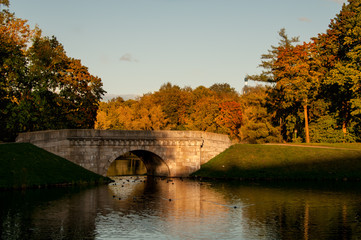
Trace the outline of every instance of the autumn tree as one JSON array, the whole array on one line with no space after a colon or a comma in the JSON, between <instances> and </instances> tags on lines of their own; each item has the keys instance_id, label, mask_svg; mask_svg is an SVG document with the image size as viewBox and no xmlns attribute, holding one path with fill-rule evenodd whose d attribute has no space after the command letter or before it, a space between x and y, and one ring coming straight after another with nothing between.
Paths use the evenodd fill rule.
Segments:
<instances>
[{"instance_id":1,"label":"autumn tree","mask_svg":"<svg viewBox=\"0 0 361 240\"><path fill-rule=\"evenodd\" d=\"M159 130L166 129L167 127L168 120L164 111L161 105L155 103L153 95L147 94L140 99L139 103L135 105L134 118L131 124L133 125L133 129L140 130Z\"/></svg>"},{"instance_id":2,"label":"autumn tree","mask_svg":"<svg viewBox=\"0 0 361 240\"><path fill-rule=\"evenodd\" d=\"M164 113L165 113L168 120L168 129L180 130L184 130L187 119L189 112L191 103L192 105L191 89L187 88L183 89L176 85L172 85L169 81L168 83L162 85L159 90L153 94L154 103L161 106Z\"/></svg>"},{"instance_id":3,"label":"autumn tree","mask_svg":"<svg viewBox=\"0 0 361 240\"><path fill-rule=\"evenodd\" d=\"M0 0L0 11L4 5L4 7L9 7L10 3L9 4L9 0Z\"/></svg>"},{"instance_id":4,"label":"autumn tree","mask_svg":"<svg viewBox=\"0 0 361 240\"><path fill-rule=\"evenodd\" d=\"M280 49L287 49L292 47L295 43L299 42L299 38L298 37L294 37L290 38L286 33L286 31L283 27L278 33L280 37L280 41L278 42L278 46L274 46L272 45L270 50L268 50L268 53L260 55L262 60L260 65L259 63L259 67L263 68L263 71L258 75L247 75L246 78L250 80L264 82L273 83L277 81L278 80L274 78L274 64L277 60L279 53Z\"/></svg>"},{"instance_id":5,"label":"autumn tree","mask_svg":"<svg viewBox=\"0 0 361 240\"><path fill-rule=\"evenodd\" d=\"M13 140L18 132L52 129L71 128L93 128L98 107L98 103L104 93L102 86L101 79L91 75L86 67L81 64L80 60L74 59L67 56L63 47L55 37L50 38L41 36L41 32L38 28L31 30L26 20L18 19L15 15L3 10L0 15L0 103L1 107L0 114L0 120L1 140Z\"/></svg>"},{"instance_id":6,"label":"autumn tree","mask_svg":"<svg viewBox=\"0 0 361 240\"><path fill-rule=\"evenodd\" d=\"M9 140L13 139L18 131L20 131L18 122L23 118L28 117L23 114L18 107L21 96L21 92L26 86L28 81L26 77L27 69L27 62L25 53L28 43L34 32L29 26L26 21L15 17L15 15L3 10L0 14L0 140Z\"/></svg>"},{"instance_id":7,"label":"autumn tree","mask_svg":"<svg viewBox=\"0 0 361 240\"><path fill-rule=\"evenodd\" d=\"M220 110L218 101L219 99L214 96L208 96L199 99L194 105L189 116L189 121L187 122L186 129L191 130L196 130L212 132L219 133L227 133L226 127L218 124L216 120L219 115Z\"/></svg>"},{"instance_id":8,"label":"autumn tree","mask_svg":"<svg viewBox=\"0 0 361 240\"><path fill-rule=\"evenodd\" d=\"M100 79L89 74L87 67L83 66L80 60L74 59L67 56L63 47L55 37L50 38L37 35L34 39L32 45L27 52L29 61L28 72L28 77L29 83L24 94L28 95L24 101L32 101L35 109L29 109L33 117L29 119L26 130L36 130L70 128L93 128L98 107L98 102L103 94L102 84Z\"/></svg>"},{"instance_id":9,"label":"autumn tree","mask_svg":"<svg viewBox=\"0 0 361 240\"><path fill-rule=\"evenodd\" d=\"M242 125L242 110L241 105L239 102L233 101L224 101L219 104L219 114L216 119L215 119L218 124L218 125L223 126L228 129L227 130L227 131L230 136L230 137L235 138L239 140L241 139L239 135L240 133L240 129Z\"/></svg>"},{"instance_id":10,"label":"autumn tree","mask_svg":"<svg viewBox=\"0 0 361 240\"><path fill-rule=\"evenodd\" d=\"M228 84L215 84L213 89L202 86L198 87L194 90L188 87L184 88L168 83L161 86L159 90L153 93L145 94L137 99L129 101L122 101L112 100L107 103L101 103L95 128L102 129L148 130L161 130L165 129L178 130L198 130L219 133L230 134L232 138L238 138L240 128L242 120L242 111L238 95Z\"/></svg>"},{"instance_id":11,"label":"autumn tree","mask_svg":"<svg viewBox=\"0 0 361 240\"><path fill-rule=\"evenodd\" d=\"M275 119L274 124L279 125L280 127L280 134L286 139L288 138L289 134L291 128L294 129L296 124L295 115L298 112L291 106L289 101L284 93L283 88L274 88L279 80L275 74L275 65L279 58L281 51L285 52L292 49L298 41L298 37L294 37L290 38L286 33L285 29L282 29L278 32L280 39L277 46L272 46L268 53L261 56L262 61L259 67L264 68L260 75L247 75L246 78L250 80L258 81L262 82L271 83L273 87L269 88L267 94L268 98L267 105L267 110L270 115Z\"/></svg>"},{"instance_id":12,"label":"autumn tree","mask_svg":"<svg viewBox=\"0 0 361 240\"><path fill-rule=\"evenodd\" d=\"M220 84L216 83L209 87L209 90L213 91L216 96L224 100L237 100L239 97L239 95L233 87L232 87L227 83Z\"/></svg>"},{"instance_id":13,"label":"autumn tree","mask_svg":"<svg viewBox=\"0 0 361 240\"><path fill-rule=\"evenodd\" d=\"M284 95L284 101L283 103L286 107L293 106L298 103L303 107L305 136L306 143L310 143L309 130L309 122L308 111L309 105L317 96L320 85L321 76L323 75L321 71L321 66L314 43L303 43L302 45L292 46L279 46L277 59L274 63L274 80L276 81L275 90Z\"/></svg>"}]
</instances>

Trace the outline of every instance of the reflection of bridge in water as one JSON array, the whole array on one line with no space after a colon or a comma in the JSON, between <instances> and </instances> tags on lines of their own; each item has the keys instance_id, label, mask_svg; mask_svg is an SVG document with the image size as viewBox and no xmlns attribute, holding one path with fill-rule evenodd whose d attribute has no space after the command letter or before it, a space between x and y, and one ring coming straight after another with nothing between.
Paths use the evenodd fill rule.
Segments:
<instances>
[{"instance_id":1,"label":"reflection of bridge in water","mask_svg":"<svg viewBox=\"0 0 361 240\"><path fill-rule=\"evenodd\" d=\"M135 155L129 152L114 160L108 168L106 176L119 176L140 175L146 175L147 173L146 167L141 159Z\"/></svg>"},{"instance_id":2,"label":"reflection of bridge in water","mask_svg":"<svg viewBox=\"0 0 361 240\"><path fill-rule=\"evenodd\" d=\"M63 157L92 171L100 174L105 175L111 163L120 156L127 153L131 153L139 157L144 163L147 169L147 175L166 176L187 176L191 173L199 169L201 164L206 162L229 147L231 143L227 135L195 131L133 131L111 130L92 130L79 129L75 130L54 130L24 133L20 133L16 142L29 142L48 151Z\"/></svg>"}]
</instances>

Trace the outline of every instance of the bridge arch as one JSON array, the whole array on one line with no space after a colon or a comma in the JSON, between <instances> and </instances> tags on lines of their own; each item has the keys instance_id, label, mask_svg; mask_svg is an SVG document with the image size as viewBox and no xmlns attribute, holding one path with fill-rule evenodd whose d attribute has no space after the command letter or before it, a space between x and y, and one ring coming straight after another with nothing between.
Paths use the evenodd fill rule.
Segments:
<instances>
[{"instance_id":1,"label":"bridge arch","mask_svg":"<svg viewBox=\"0 0 361 240\"><path fill-rule=\"evenodd\" d=\"M200 168L200 166L230 146L231 142L227 135L218 134L198 131L167 131L169 130L155 131L119 130L70 129L65 129L61 130L51 130L34 132L20 133L15 142L28 142L67 159L89 170L106 176L107 170L112 162L118 157L127 152L133 151L143 157L150 155L153 160L148 163L151 174L157 175L158 174L173 177L189 176L192 173ZM151 163L155 163L155 166L150 166ZM162 167L155 167L158 165Z\"/></svg>"},{"instance_id":2,"label":"bridge arch","mask_svg":"<svg viewBox=\"0 0 361 240\"><path fill-rule=\"evenodd\" d=\"M162 158L162 153L157 154L156 151L152 150L148 148L146 150L143 148L135 147L131 147L129 148L120 150L113 153L112 153L111 157L107 160L105 166L104 164L104 169L102 169L102 175L105 175L107 173L108 169L113 162L119 157L127 153L132 153L141 159L141 160L144 164L147 170L147 175L160 176L171 176L170 168L169 167L167 163L164 159L164 155Z\"/></svg>"}]
</instances>

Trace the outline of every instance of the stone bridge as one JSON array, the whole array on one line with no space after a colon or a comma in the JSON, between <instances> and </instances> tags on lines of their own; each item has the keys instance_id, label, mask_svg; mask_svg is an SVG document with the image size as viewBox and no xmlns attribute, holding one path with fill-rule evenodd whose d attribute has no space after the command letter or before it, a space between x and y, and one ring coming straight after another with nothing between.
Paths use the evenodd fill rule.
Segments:
<instances>
[{"instance_id":1,"label":"stone bridge","mask_svg":"<svg viewBox=\"0 0 361 240\"><path fill-rule=\"evenodd\" d=\"M144 163L147 169L147 175L176 177L187 176L199 169L201 164L205 163L215 156L223 151L232 144L227 135L195 131L139 131L105 130L68 129L64 130L53 130L23 133L20 133L16 140L18 142L28 142L71 161L89 170L105 176L111 163L120 156L126 153L132 153L139 157Z\"/></svg>"}]
</instances>

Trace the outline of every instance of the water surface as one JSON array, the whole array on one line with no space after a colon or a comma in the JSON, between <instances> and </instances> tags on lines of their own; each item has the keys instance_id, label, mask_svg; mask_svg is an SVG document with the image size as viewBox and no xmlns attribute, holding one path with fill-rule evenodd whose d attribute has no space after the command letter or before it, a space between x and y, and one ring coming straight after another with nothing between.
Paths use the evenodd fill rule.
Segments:
<instances>
[{"instance_id":1,"label":"water surface","mask_svg":"<svg viewBox=\"0 0 361 240\"><path fill-rule=\"evenodd\" d=\"M0 239L171 239L361 239L361 189L359 184L351 183L306 184L278 183L202 182L183 179L170 179L139 177L117 177L115 183L106 186L84 189L69 188L32 190L9 192L0 192Z\"/></svg>"}]
</instances>

